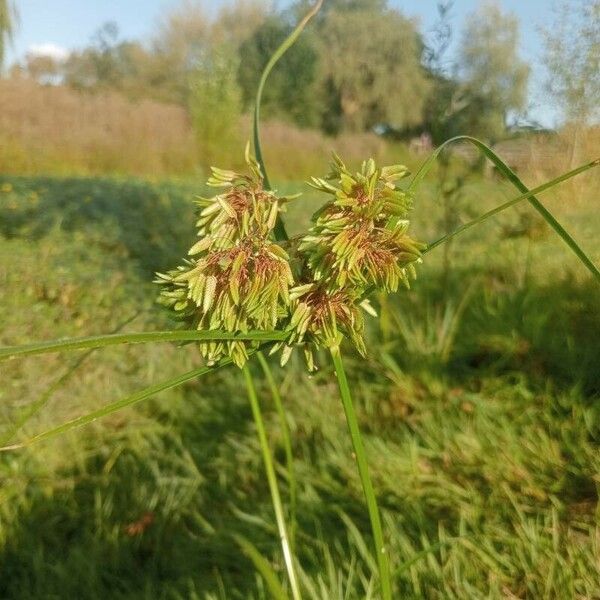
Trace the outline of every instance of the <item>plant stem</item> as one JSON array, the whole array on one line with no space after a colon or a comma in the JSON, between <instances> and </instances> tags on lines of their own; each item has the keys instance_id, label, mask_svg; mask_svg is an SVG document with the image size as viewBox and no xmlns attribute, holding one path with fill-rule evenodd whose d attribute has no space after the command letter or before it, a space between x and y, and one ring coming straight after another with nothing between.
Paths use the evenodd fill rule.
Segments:
<instances>
[{"instance_id":1,"label":"plant stem","mask_svg":"<svg viewBox=\"0 0 600 600\"><path fill-rule=\"evenodd\" d=\"M290 543L293 550L295 542L297 495L297 484L296 480L290 430L280 393L267 360L262 352L258 352L257 356L270 389L273 400L280 422L286 460L286 469L289 483L290 505Z\"/></svg>"},{"instance_id":2,"label":"plant stem","mask_svg":"<svg viewBox=\"0 0 600 600\"><path fill-rule=\"evenodd\" d=\"M262 153L260 138L260 112L263 90L267 79L271 71L276 64L286 52L296 41L312 17L318 12L322 5L323 0L318 0L315 4L307 13L290 34L275 51L269 60L262 73L257 90L254 110L253 127L253 142L256 159L260 166L264 181L265 189L271 189L271 186ZM278 215L274 232L276 240L287 240L288 236L281 217Z\"/></svg>"},{"instance_id":3,"label":"plant stem","mask_svg":"<svg viewBox=\"0 0 600 600\"><path fill-rule=\"evenodd\" d=\"M391 600L392 597L389 558L384 544L383 533L380 514L370 475L365 451L351 394L343 365L339 346L335 346L330 350L338 381L339 388L348 426L353 445L360 477L366 501L374 539L381 586L381 593L383 600Z\"/></svg>"},{"instance_id":4,"label":"plant stem","mask_svg":"<svg viewBox=\"0 0 600 600\"><path fill-rule=\"evenodd\" d=\"M263 420L259 402L251 374L248 365L244 365L243 371L248 394L261 448L266 473L269 486L283 553L286 568L294 600L300 600L301 596L297 578L295 572L291 550L284 517L284 513L279 491L272 457Z\"/></svg>"}]
</instances>

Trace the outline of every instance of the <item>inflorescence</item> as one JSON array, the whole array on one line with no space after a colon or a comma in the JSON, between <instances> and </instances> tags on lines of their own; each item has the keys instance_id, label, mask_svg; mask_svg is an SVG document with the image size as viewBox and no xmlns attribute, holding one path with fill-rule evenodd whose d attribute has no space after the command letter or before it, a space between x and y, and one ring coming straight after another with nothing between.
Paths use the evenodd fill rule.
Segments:
<instances>
[{"instance_id":1,"label":"inflorescence","mask_svg":"<svg viewBox=\"0 0 600 600\"><path fill-rule=\"evenodd\" d=\"M283 197L265 189L260 167L246 150L249 175L213 168L208 185L224 189L214 198L198 200L201 211L197 224L199 240L191 249L185 264L165 274L158 274L157 282L165 286L160 295L160 302L175 311L186 327L244 333L253 330L281 330L287 332L286 341L275 345L271 351L282 350L281 363L285 365L294 347L302 346L310 371L315 368L313 350L338 344L341 335L348 336L360 353L365 354L363 311L374 312L366 297L375 290L395 292L401 283L408 286L424 246L406 234L410 223L406 218L411 207L411 197L395 184L408 173L405 167L397 165L378 169L372 159L363 163L360 172L352 174L336 154L327 178L312 178L310 185L330 197L313 218L313 224L306 236L276 243L273 236L277 217L293 197ZM250 349L256 347L256 342L236 341L201 342L199 349L211 365L228 356L240 367L245 363Z\"/></svg>"}]
</instances>

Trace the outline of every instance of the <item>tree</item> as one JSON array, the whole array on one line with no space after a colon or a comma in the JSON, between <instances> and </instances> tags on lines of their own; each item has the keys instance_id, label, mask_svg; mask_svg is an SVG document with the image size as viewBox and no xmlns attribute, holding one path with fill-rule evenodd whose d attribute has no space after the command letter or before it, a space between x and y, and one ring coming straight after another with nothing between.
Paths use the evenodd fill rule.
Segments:
<instances>
[{"instance_id":1,"label":"tree","mask_svg":"<svg viewBox=\"0 0 600 600\"><path fill-rule=\"evenodd\" d=\"M413 22L407 19L397 11L385 8L378 10L331 10L325 17L319 29L321 64L323 83L331 103L329 112L325 120L325 128L333 132L343 129L353 131L369 129L377 125L384 125L396 129L403 129L421 122L429 85L421 63L422 45ZM336 107L340 110L338 114L332 109Z\"/></svg>"},{"instance_id":2,"label":"tree","mask_svg":"<svg viewBox=\"0 0 600 600\"><path fill-rule=\"evenodd\" d=\"M585 124L600 117L600 0L587 0L583 1L563 3L558 10L555 22L551 28L543 30L545 46L544 61L548 71L547 89L561 108L567 120L580 124Z\"/></svg>"},{"instance_id":3,"label":"tree","mask_svg":"<svg viewBox=\"0 0 600 600\"><path fill-rule=\"evenodd\" d=\"M152 52L156 59L156 74L161 81L160 86L169 91L172 101L187 104L188 100L190 75L196 67L198 60L204 60L211 48L218 48L225 44L235 51L255 30L265 18L264 2L239 0L231 5L223 7L215 17L211 17L205 10L202 4L196 1L184 0L179 6L165 16L152 43Z\"/></svg>"},{"instance_id":4,"label":"tree","mask_svg":"<svg viewBox=\"0 0 600 600\"><path fill-rule=\"evenodd\" d=\"M15 24L17 17L16 7L8 0L0 0L0 73L3 67L6 54L6 49L8 45L12 40L15 29Z\"/></svg>"},{"instance_id":5,"label":"tree","mask_svg":"<svg viewBox=\"0 0 600 600\"><path fill-rule=\"evenodd\" d=\"M496 2L487 2L468 18L463 34L459 52L459 74L469 99L466 109L460 112L459 127L463 132L494 139L502 136L506 130L507 118L510 113L522 111L526 105L529 68L518 56L519 26L517 18L511 14L503 14Z\"/></svg>"}]
</instances>

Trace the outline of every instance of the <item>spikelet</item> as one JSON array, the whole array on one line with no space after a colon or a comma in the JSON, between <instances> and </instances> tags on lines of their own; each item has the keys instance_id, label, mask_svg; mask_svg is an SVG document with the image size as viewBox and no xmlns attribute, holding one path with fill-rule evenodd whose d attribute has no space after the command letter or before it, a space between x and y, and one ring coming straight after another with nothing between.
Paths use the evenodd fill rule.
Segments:
<instances>
[{"instance_id":1,"label":"spikelet","mask_svg":"<svg viewBox=\"0 0 600 600\"><path fill-rule=\"evenodd\" d=\"M407 233L409 222L406 218L412 203L408 194L396 186L396 182L408 174L407 169L400 165L378 168L372 159L363 162L360 172L352 174L338 156L334 155L330 174L325 178L312 178L310 185L329 196L329 201L313 216L313 224L307 235L301 239L298 248L301 263L305 265L304 277L300 278L299 285L291 290L292 314L288 328L290 332L286 347L291 347L295 344L305 344L309 366L313 365L312 349L339 343L339 334L347 336L361 354L365 352L363 337L364 326L361 308L371 313L372 309L365 301L365 296L374 289L393 293L402 284L409 286L409 279L415 275L414 265L420 261L423 245L413 240ZM289 351L282 355L282 361L289 357Z\"/></svg>"},{"instance_id":2,"label":"spikelet","mask_svg":"<svg viewBox=\"0 0 600 600\"><path fill-rule=\"evenodd\" d=\"M165 274L157 274L157 282L164 286L159 298L160 303L173 310L186 326L202 330L245 332L252 330L274 330L289 313L290 307L289 289L295 284L286 251L271 239L277 217L287 199L265 189L258 164L246 151L246 158L249 169L249 174L213 168L208 185L222 189L221 193L212 198L202 198L197 202L201 209L197 224L199 239L188 252L190 258L181 266ZM248 349L254 344L242 341L200 343L201 351L211 365L228 355L239 367L248 359Z\"/></svg>"}]
</instances>

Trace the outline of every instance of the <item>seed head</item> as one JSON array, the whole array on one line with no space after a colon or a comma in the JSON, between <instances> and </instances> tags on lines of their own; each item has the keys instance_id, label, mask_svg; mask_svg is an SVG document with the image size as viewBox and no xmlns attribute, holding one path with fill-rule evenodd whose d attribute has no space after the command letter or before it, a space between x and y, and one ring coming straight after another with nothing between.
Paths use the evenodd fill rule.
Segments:
<instances>
[{"instance_id":1,"label":"seed head","mask_svg":"<svg viewBox=\"0 0 600 600\"><path fill-rule=\"evenodd\" d=\"M406 192L396 186L396 182L407 174L406 168L398 165L378 169L373 159L363 162L360 172L352 174L335 154L330 173L325 179L312 178L311 185L329 196L329 201L313 216L313 225L300 242L298 251L306 268L298 286L290 291L295 307L289 324L290 334L287 347L307 339L315 346L329 346L338 342L339 330L349 337L360 352L364 353L362 307L369 312L373 309L363 303L367 294L376 289L389 292L397 291L401 282L409 286L409 276L415 276L414 264L419 262L423 245L413 240L407 233L409 222L406 217L411 207L411 198Z\"/></svg>"},{"instance_id":2,"label":"seed head","mask_svg":"<svg viewBox=\"0 0 600 600\"><path fill-rule=\"evenodd\" d=\"M183 265L165 274L158 274L158 282L165 285L159 299L162 304L172 309L186 324L200 330L216 330L232 332L246 332L250 330L272 330L277 328L279 321L288 317L290 301L289 290L294 283L287 252L270 239L277 216L287 198L278 197L275 193L264 189L259 167L247 152L249 175L213 168L208 185L225 188L223 193L209 199L201 199L198 203L202 208L197 225L200 240L188 251L191 258ZM211 364L228 355L241 367L247 359L251 343L240 341L200 343L201 352Z\"/></svg>"}]
</instances>

